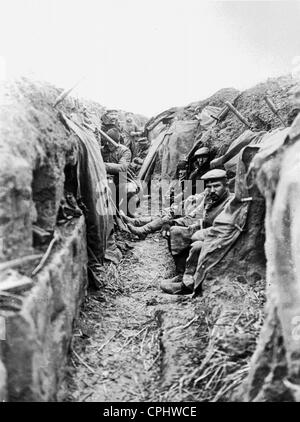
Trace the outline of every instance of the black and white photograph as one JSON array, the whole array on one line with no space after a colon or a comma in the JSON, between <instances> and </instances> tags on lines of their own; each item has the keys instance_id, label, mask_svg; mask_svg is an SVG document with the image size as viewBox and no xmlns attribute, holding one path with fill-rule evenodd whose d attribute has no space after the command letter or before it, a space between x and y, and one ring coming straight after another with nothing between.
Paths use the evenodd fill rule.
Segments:
<instances>
[{"instance_id":1,"label":"black and white photograph","mask_svg":"<svg viewBox=\"0 0 300 422\"><path fill-rule=\"evenodd\" d=\"M0 0L0 402L84 403L85 409L96 403L97 417L119 417L131 420L147 417L201 417L203 403L300 402L300 0L289 1L109 0Z\"/></svg>"}]
</instances>

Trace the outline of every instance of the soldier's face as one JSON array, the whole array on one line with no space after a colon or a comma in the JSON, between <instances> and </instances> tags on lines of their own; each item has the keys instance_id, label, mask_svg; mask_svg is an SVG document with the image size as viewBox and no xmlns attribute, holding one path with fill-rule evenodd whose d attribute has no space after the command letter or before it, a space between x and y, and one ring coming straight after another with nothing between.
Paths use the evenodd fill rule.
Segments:
<instances>
[{"instance_id":1,"label":"soldier's face","mask_svg":"<svg viewBox=\"0 0 300 422\"><path fill-rule=\"evenodd\" d=\"M116 148L113 144L105 139L103 141L103 147L105 151L113 152Z\"/></svg>"},{"instance_id":2,"label":"soldier's face","mask_svg":"<svg viewBox=\"0 0 300 422\"><path fill-rule=\"evenodd\" d=\"M217 199L221 197L224 193L226 189L226 184L221 181L208 181L206 185L206 187L208 190L209 195L213 198L211 199Z\"/></svg>"},{"instance_id":3,"label":"soldier's face","mask_svg":"<svg viewBox=\"0 0 300 422\"><path fill-rule=\"evenodd\" d=\"M118 117L116 113L111 113L108 115L109 121L110 119L111 124L117 124L118 122Z\"/></svg>"},{"instance_id":4,"label":"soldier's face","mask_svg":"<svg viewBox=\"0 0 300 422\"><path fill-rule=\"evenodd\" d=\"M198 167L200 167L204 165L208 160L208 157L206 156L201 156L197 158L197 163Z\"/></svg>"},{"instance_id":5,"label":"soldier's face","mask_svg":"<svg viewBox=\"0 0 300 422\"><path fill-rule=\"evenodd\" d=\"M115 147L112 143L108 142L107 143L107 148L109 151L110 152L114 152L116 149L116 145Z\"/></svg>"},{"instance_id":6,"label":"soldier's face","mask_svg":"<svg viewBox=\"0 0 300 422\"><path fill-rule=\"evenodd\" d=\"M178 174L179 179L184 179L186 175L186 170L180 170Z\"/></svg>"}]
</instances>

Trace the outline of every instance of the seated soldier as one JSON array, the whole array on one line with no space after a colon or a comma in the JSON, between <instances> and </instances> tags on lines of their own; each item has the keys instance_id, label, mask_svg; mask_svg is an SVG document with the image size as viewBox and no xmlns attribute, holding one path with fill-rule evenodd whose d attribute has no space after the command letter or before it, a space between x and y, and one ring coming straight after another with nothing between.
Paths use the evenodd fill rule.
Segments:
<instances>
[{"instance_id":1,"label":"seated soldier","mask_svg":"<svg viewBox=\"0 0 300 422\"><path fill-rule=\"evenodd\" d=\"M197 208L199 201L199 194L191 197L184 201L182 201L183 196L182 193L182 184L185 173L186 161L180 161L177 167L177 173L180 180L176 180L176 187L173 185L174 191L171 187L168 192L172 199L172 190L174 195L173 202L170 207L164 208L162 217L151 217L151 216L135 218L124 217L128 223L128 227L132 233L143 239L149 234L161 229L164 225L169 224L171 225L174 219L178 219L178 224L184 224L179 222L181 216L186 215L183 219L184 222L186 218L190 218L190 214L195 213L195 209Z\"/></svg>"},{"instance_id":2,"label":"seated soldier","mask_svg":"<svg viewBox=\"0 0 300 422\"><path fill-rule=\"evenodd\" d=\"M151 217L151 216L135 218L131 218L124 216L128 224L128 227L132 233L143 239L149 234L161 229L164 228L164 232L168 232L168 227L172 225L175 220L177 225L188 226L197 221L200 217L198 210L204 198L204 194L202 193L197 195L189 196L186 200L167 208L164 209L162 217Z\"/></svg>"},{"instance_id":3,"label":"seated soldier","mask_svg":"<svg viewBox=\"0 0 300 422\"><path fill-rule=\"evenodd\" d=\"M188 178L190 180L192 180L192 194L196 193L197 180L200 180L201 178L210 168L209 149L206 147L202 147L198 149L197 149L193 155L192 162L192 166L194 167L190 174Z\"/></svg>"},{"instance_id":4,"label":"seated soldier","mask_svg":"<svg viewBox=\"0 0 300 422\"><path fill-rule=\"evenodd\" d=\"M164 280L161 284L161 289L165 292L171 294L189 294L193 292L193 276L196 269L202 244L205 239L207 231L212 226L215 219L220 213L228 202L233 196L229 190L225 171L218 169L208 171L201 179L204 180L206 189L203 204L203 218L188 227L171 227L170 232L170 236L169 247L176 264L176 268L179 274L171 279Z\"/></svg>"},{"instance_id":5,"label":"seated soldier","mask_svg":"<svg viewBox=\"0 0 300 422\"><path fill-rule=\"evenodd\" d=\"M177 194L174 192L173 196L176 203L178 203L184 199L184 195L186 195L188 191L191 187L190 194L195 195L199 190L199 186L197 186L197 180L201 180L202 175L206 173L209 169L210 162L209 161L209 150L207 147L203 147L196 150L192 158L193 171L189 174L188 179L191 182L185 185L184 182L187 176L188 172L188 160L183 160L179 161L176 176L177 180L173 181L168 192L174 187L179 191Z\"/></svg>"},{"instance_id":6,"label":"seated soldier","mask_svg":"<svg viewBox=\"0 0 300 422\"><path fill-rule=\"evenodd\" d=\"M184 183L186 179L186 173L187 161L185 160L180 160L178 163L175 178L176 179L171 182L170 186L165 195L165 202L171 205L175 202L176 203L177 203L183 199Z\"/></svg>"}]
</instances>

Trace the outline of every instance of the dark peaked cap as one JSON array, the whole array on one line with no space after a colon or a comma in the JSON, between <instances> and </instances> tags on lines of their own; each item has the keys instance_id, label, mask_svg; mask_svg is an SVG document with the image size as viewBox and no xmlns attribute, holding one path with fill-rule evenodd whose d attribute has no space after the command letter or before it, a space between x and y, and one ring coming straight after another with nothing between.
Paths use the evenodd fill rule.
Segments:
<instances>
[{"instance_id":1,"label":"dark peaked cap","mask_svg":"<svg viewBox=\"0 0 300 422\"><path fill-rule=\"evenodd\" d=\"M194 156L198 156L207 155L209 154L209 148L205 147L200 147L202 148L197 149L194 154Z\"/></svg>"}]
</instances>

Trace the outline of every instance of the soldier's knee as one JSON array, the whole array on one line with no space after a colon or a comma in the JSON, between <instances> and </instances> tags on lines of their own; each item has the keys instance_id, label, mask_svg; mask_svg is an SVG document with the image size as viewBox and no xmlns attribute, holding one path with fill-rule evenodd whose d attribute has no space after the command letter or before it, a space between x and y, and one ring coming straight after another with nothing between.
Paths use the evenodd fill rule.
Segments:
<instances>
[{"instance_id":1,"label":"soldier's knee","mask_svg":"<svg viewBox=\"0 0 300 422\"><path fill-rule=\"evenodd\" d=\"M201 230L197 230L199 231L196 231L193 235L191 239L192 239L192 242L202 241L201 242L204 240L203 231Z\"/></svg>"},{"instance_id":2,"label":"soldier's knee","mask_svg":"<svg viewBox=\"0 0 300 422\"><path fill-rule=\"evenodd\" d=\"M203 243L204 242L197 240L199 241L194 241L191 245L191 252L195 253L201 250Z\"/></svg>"}]
</instances>

